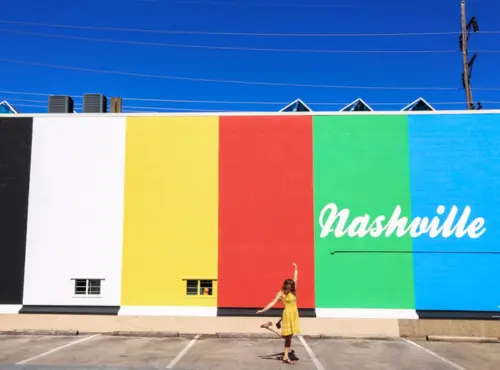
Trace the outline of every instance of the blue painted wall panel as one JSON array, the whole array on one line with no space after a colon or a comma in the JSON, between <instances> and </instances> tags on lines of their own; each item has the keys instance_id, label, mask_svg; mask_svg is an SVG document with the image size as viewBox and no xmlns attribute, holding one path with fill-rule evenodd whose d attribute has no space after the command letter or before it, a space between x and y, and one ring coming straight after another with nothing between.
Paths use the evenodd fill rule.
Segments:
<instances>
[{"instance_id":1,"label":"blue painted wall panel","mask_svg":"<svg viewBox=\"0 0 500 370\"><path fill-rule=\"evenodd\" d=\"M500 311L500 255L490 254L485 252L500 252L500 114L462 114L457 115L409 115L409 137L412 217L435 217L438 205L445 206L445 212L440 218L443 222L453 205L458 207L457 220L467 205L471 208L468 224L478 217L484 218L486 231L479 238L472 238L467 235L459 238L454 235L447 238L440 235L432 239L427 233L413 239L416 310L453 310Z\"/></svg>"}]
</instances>

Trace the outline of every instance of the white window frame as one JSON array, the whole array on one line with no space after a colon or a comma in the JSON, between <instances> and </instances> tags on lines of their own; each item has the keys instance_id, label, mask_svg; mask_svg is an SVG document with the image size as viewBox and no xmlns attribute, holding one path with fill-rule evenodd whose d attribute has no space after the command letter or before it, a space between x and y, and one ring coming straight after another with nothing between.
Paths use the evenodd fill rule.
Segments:
<instances>
[{"instance_id":1,"label":"white window frame","mask_svg":"<svg viewBox=\"0 0 500 370\"><path fill-rule=\"evenodd\" d=\"M185 284L186 289L185 294L186 297L202 297L206 298L211 297L216 297L215 292L215 284L217 280L217 279L212 278L196 277L183 277L182 280L184 280L186 285ZM212 286L211 285L212 294L207 295L203 295L201 292L201 281L210 281ZM188 281L196 281L197 283L197 294L187 294L187 289Z\"/></svg>"},{"instance_id":2,"label":"white window frame","mask_svg":"<svg viewBox=\"0 0 500 370\"><path fill-rule=\"evenodd\" d=\"M73 298L101 298L104 296L102 295L103 289L103 282L106 280L103 278L71 278L72 282L73 282L72 286L73 292ZM91 294L89 293L89 289L90 281L93 281L91 280L95 280L99 281L99 294ZM85 289L86 293L84 294L77 294L76 291L76 285L78 281L85 281Z\"/></svg>"}]
</instances>

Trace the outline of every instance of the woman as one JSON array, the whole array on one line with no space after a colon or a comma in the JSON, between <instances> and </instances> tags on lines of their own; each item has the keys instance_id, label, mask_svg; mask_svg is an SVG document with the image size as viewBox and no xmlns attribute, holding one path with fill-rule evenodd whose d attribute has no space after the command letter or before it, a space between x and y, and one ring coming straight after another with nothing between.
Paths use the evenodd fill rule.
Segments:
<instances>
[{"instance_id":1,"label":"woman","mask_svg":"<svg viewBox=\"0 0 500 370\"><path fill-rule=\"evenodd\" d=\"M298 308L296 302L296 291L298 271L297 265L293 262L294 270L294 278L285 280L281 289L277 294L273 301L268 304L264 309L257 311L257 315L269 310L280 300L282 301L285 307L282 314L281 323L281 333L273 329L271 321L260 326L274 332L285 340L285 344L283 362L288 364L292 364L295 362L290 360L289 356L292 338L294 334L300 333Z\"/></svg>"}]
</instances>

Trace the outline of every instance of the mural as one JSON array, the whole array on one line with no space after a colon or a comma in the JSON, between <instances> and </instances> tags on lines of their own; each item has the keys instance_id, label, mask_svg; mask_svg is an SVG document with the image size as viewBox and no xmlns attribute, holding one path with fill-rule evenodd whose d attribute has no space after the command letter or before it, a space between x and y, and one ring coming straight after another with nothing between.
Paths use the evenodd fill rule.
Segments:
<instances>
[{"instance_id":1,"label":"mural","mask_svg":"<svg viewBox=\"0 0 500 370\"><path fill-rule=\"evenodd\" d=\"M218 304L221 314L229 308L256 308L248 311L253 314L272 300L286 278L290 278L292 261L300 261L301 268L299 308L315 308L314 269L314 243L312 169L312 118L305 116L296 117L284 116L260 117L220 117L219 169L219 262L218 266L219 286Z\"/></svg>"},{"instance_id":2,"label":"mural","mask_svg":"<svg viewBox=\"0 0 500 370\"><path fill-rule=\"evenodd\" d=\"M61 313L185 316L250 315L271 300L285 279L291 276L291 262L299 263L299 307L303 316L416 318L431 317L491 318L500 312L499 284L500 247L496 244L500 231L500 197L495 190L500 186L500 113L480 112L453 114L433 112L428 113L299 115L277 114L266 116L112 116L88 117L62 116L0 118L0 186L2 242L0 246L0 287L0 312ZM48 293L43 286L57 287Z\"/></svg>"},{"instance_id":3,"label":"mural","mask_svg":"<svg viewBox=\"0 0 500 370\"><path fill-rule=\"evenodd\" d=\"M455 114L443 116L435 115L409 116L409 143L412 211L415 215L424 216L439 214L441 232L423 234L413 239L416 310L469 311L500 311L500 300L498 290L500 275L495 272L500 264L500 248L497 242L500 232L500 214L496 211L500 206L500 195L497 190L500 184L500 131L498 114L462 115ZM421 315L436 315L435 311Z\"/></svg>"},{"instance_id":4,"label":"mural","mask_svg":"<svg viewBox=\"0 0 500 370\"><path fill-rule=\"evenodd\" d=\"M134 117L127 120L126 156L125 165L125 197L122 308L119 314L171 314L216 315L217 293L215 286L211 295L186 295L187 280L208 280L217 280L218 231L218 144L219 136L218 117Z\"/></svg>"},{"instance_id":5,"label":"mural","mask_svg":"<svg viewBox=\"0 0 500 370\"><path fill-rule=\"evenodd\" d=\"M31 175L29 195L25 280L23 295L23 312L50 312L54 306L82 306L85 313L91 305L107 306L106 311L118 312L120 301L122 241L123 229L123 162L125 147L125 127L122 119L113 117L99 118L74 117L69 123L66 117L59 115L33 119L33 144L31 150ZM75 281L81 279L102 280L103 291L99 299L87 294L78 295L75 291ZM68 309L61 307L59 311L71 313Z\"/></svg>"},{"instance_id":6,"label":"mural","mask_svg":"<svg viewBox=\"0 0 500 370\"><path fill-rule=\"evenodd\" d=\"M354 218L367 214L373 217L381 216L389 219L397 206L401 207L401 216L411 216L407 115L348 116L334 116L314 117L314 187L315 221L316 308L414 309L412 246L411 239L408 235L400 237L394 234L378 238L376 229L367 234L363 225L364 219ZM329 229L334 227L335 208L347 215L345 227L351 222L350 233L344 233L341 220L332 236ZM329 310L327 314L335 316L334 311Z\"/></svg>"},{"instance_id":7,"label":"mural","mask_svg":"<svg viewBox=\"0 0 500 370\"><path fill-rule=\"evenodd\" d=\"M26 230L27 226L26 217L28 205L30 178L30 169L33 119L24 117L8 118L0 117L0 313L7 313L18 312L21 307L23 294L26 247Z\"/></svg>"}]
</instances>

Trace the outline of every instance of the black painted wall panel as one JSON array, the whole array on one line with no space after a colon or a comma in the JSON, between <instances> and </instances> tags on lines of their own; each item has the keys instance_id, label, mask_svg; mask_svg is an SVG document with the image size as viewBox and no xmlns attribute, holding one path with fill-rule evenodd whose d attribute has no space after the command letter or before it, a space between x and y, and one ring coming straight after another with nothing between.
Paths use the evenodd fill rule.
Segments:
<instances>
[{"instance_id":1,"label":"black painted wall panel","mask_svg":"<svg viewBox=\"0 0 500 370\"><path fill-rule=\"evenodd\" d=\"M9 304L13 305L22 304L23 294L26 244L27 222L30 173L33 119L22 117L14 117L10 118L0 118L0 304Z\"/></svg>"}]
</instances>

